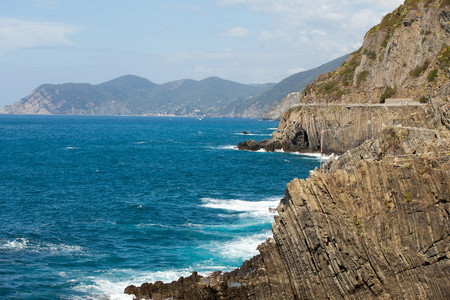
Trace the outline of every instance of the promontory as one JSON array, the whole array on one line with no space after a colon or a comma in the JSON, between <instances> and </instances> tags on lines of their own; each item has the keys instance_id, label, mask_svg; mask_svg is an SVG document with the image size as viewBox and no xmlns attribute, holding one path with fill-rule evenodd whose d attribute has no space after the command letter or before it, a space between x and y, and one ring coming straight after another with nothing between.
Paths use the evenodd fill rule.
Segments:
<instances>
[{"instance_id":1,"label":"promontory","mask_svg":"<svg viewBox=\"0 0 450 300\"><path fill-rule=\"evenodd\" d=\"M204 277L195 272L190 276L171 283L158 282L126 287L124 292L140 299L450 299L450 36L450 0L406 0L404 4L384 17L381 23L367 32L362 47L333 72L323 74L303 90L297 104L282 115L279 126L270 140L242 142L239 146L242 150L282 150L288 152L321 152L336 155L311 172L307 179L293 179L287 186L284 198L280 201L272 228L273 236L258 247L260 254L244 262L240 268L226 274L218 271Z\"/></svg>"}]
</instances>

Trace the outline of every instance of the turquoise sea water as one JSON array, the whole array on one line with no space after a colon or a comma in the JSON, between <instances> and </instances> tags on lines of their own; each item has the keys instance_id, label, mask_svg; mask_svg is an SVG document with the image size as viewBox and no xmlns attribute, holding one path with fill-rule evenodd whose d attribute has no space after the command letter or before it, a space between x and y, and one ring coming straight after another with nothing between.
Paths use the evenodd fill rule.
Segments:
<instances>
[{"instance_id":1,"label":"turquoise sea water","mask_svg":"<svg viewBox=\"0 0 450 300\"><path fill-rule=\"evenodd\" d=\"M214 270L228 271L240 266L244 260L257 254L256 246L270 236L273 217L268 208L275 208L283 196L286 184L295 177L304 178L319 164L318 158L293 154L238 151L235 147L237 143L251 138L257 140L269 138L278 122L235 119L156 118L143 117L21 116L0 115L0 299L132 299L122 293L127 285L159 280L169 282L196 271L205 275ZM246 130L250 135L241 135Z\"/></svg>"}]
</instances>

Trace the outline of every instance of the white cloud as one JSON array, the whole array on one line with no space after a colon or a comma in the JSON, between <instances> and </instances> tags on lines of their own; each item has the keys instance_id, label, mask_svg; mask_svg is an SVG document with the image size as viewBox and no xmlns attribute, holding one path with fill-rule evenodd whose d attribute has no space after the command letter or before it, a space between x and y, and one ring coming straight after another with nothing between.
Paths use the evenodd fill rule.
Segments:
<instances>
[{"instance_id":1,"label":"white cloud","mask_svg":"<svg viewBox=\"0 0 450 300\"><path fill-rule=\"evenodd\" d=\"M314 29L311 33L315 35L321 35L323 36L327 34L325 30L321 29Z\"/></svg>"},{"instance_id":2,"label":"white cloud","mask_svg":"<svg viewBox=\"0 0 450 300\"><path fill-rule=\"evenodd\" d=\"M58 23L44 22L26 21L17 19L7 18L0 18L0 49L28 48L39 47L44 47L66 45L70 45L74 44L66 36L77 32L76 28Z\"/></svg>"},{"instance_id":3,"label":"white cloud","mask_svg":"<svg viewBox=\"0 0 450 300\"><path fill-rule=\"evenodd\" d=\"M282 47L304 52L321 51L320 55L327 57L333 57L343 55L354 50L356 44L361 43L367 30L379 22L386 11L391 11L402 4L404 0L346 0L340 1L328 0L217 0L216 4L223 7L234 7L239 3L241 8L266 15L268 22L265 28L261 29L259 33L259 42L269 45L275 42ZM310 49L305 50L305 46Z\"/></svg>"},{"instance_id":4,"label":"white cloud","mask_svg":"<svg viewBox=\"0 0 450 300\"><path fill-rule=\"evenodd\" d=\"M360 27L365 28L375 25L381 21L382 15L372 10L367 9L363 9L352 14L351 18L347 24L348 24L350 28L348 29Z\"/></svg>"},{"instance_id":5,"label":"white cloud","mask_svg":"<svg viewBox=\"0 0 450 300\"><path fill-rule=\"evenodd\" d=\"M233 37L243 38L248 36L250 32L248 29L239 27L235 27L223 33L223 35Z\"/></svg>"}]
</instances>

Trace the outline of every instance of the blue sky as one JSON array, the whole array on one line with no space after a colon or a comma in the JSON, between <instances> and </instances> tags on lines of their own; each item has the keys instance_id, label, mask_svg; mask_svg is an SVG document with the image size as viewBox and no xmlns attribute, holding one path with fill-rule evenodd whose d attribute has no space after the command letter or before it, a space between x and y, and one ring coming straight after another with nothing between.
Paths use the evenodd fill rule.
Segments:
<instances>
[{"instance_id":1,"label":"blue sky","mask_svg":"<svg viewBox=\"0 0 450 300\"><path fill-rule=\"evenodd\" d=\"M384 15L402 4L403 0L244 0L179 1L175 0L0 0L0 107L20 100L41 84L52 83L78 82L96 84L127 74L138 75L159 84L180 79L189 78L198 80L213 76L243 83L258 83L277 82L297 72L313 68L359 48L366 31L379 22Z\"/></svg>"}]
</instances>

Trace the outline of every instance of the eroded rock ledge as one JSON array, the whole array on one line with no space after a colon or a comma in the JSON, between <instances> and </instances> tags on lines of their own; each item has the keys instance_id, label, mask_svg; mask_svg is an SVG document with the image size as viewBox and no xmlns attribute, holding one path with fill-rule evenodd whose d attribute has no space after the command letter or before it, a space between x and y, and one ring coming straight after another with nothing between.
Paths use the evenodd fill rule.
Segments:
<instances>
[{"instance_id":1,"label":"eroded rock ledge","mask_svg":"<svg viewBox=\"0 0 450 300\"><path fill-rule=\"evenodd\" d=\"M288 184L285 196L280 203L273 227L273 236L257 248L260 254L245 262L240 268L228 273L216 272L205 278L196 273L168 284L159 282L127 287L124 292L135 295L137 299L355 299L450 299L450 293L450 189L450 132L445 126L447 119L442 112L448 111L448 103L442 110L422 109L415 118L435 125L415 127L408 124L385 125L380 131L378 138L369 138L358 147L345 152L337 160L331 159L304 181L295 179Z\"/></svg>"},{"instance_id":2,"label":"eroded rock ledge","mask_svg":"<svg viewBox=\"0 0 450 300\"><path fill-rule=\"evenodd\" d=\"M401 105L393 106L379 105L331 104L329 105L299 105L290 109L282 115L279 126L270 139L259 141L249 140L238 144L239 150L257 151L263 149L269 152L280 150L287 152L318 152L322 148L323 153L328 154L334 153L339 154L359 146L369 138L378 138L382 128L391 125L397 125L429 128L436 125L430 122L429 108L424 110L422 105Z\"/></svg>"}]
</instances>

